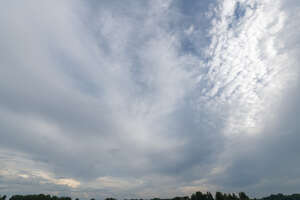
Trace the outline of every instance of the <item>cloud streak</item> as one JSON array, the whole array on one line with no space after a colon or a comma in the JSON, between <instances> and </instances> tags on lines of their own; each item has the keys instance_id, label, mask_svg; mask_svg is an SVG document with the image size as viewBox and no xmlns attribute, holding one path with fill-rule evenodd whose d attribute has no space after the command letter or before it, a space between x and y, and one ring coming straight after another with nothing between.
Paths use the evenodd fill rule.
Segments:
<instances>
[{"instance_id":1,"label":"cloud streak","mask_svg":"<svg viewBox=\"0 0 300 200\"><path fill-rule=\"evenodd\" d=\"M193 1L185 5L180 1L126 2L98 1L55 1L40 3L33 1L22 3L13 1L7 2L0 10L0 23L3 30L0 34L0 125L1 129L0 152L0 192L9 194L18 193L34 193L45 191L54 194L77 196L82 198L115 196L132 198L189 194L196 190L221 190L233 192L244 190L257 196L278 190L293 192L299 180L294 166L299 163L295 153L300 149L288 147L299 139L297 118L299 97L296 92L299 85L297 58L299 53L298 36L299 3L295 1L249 1L245 0ZM286 158L285 163L294 163L286 167L289 171L288 175L283 171L274 156L274 151L278 156ZM279 187L282 177L296 177L285 181L285 186ZM282 149L277 149L277 145L283 145ZM272 170L264 171L272 166Z\"/></svg>"}]
</instances>

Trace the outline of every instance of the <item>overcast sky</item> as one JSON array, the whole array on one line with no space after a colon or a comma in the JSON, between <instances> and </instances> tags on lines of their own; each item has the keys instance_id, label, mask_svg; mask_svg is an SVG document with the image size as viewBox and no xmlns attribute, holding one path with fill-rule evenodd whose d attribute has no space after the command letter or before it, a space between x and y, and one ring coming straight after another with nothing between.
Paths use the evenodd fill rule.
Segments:
<instances>
[{"instance_id":1,"label":"overcast sky","mask_svg":"<svg viewBox=\"0 0 300 200\"><path fill-rule=\"evenodd\" d=\"M0 14L0 194L16 194L45 193L83 198L101 199L105 197L128 198L172 197L178 195L188 195L196 191L212 191L235 192L244 191L254 198L273 193L299 193L300 177L300 76L299 66L300 50L300 0L294 0L132 0L69 0L27 1L8 0L1 1Z\"/></svg>"}]
</instances>

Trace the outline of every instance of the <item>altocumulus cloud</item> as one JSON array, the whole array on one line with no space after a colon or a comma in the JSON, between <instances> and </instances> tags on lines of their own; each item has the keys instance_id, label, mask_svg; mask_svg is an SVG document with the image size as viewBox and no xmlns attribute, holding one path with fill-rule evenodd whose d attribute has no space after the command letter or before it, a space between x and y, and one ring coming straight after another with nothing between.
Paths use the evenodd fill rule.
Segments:
<instances>
[{"instance_id":1,"label":"altocumulus cloud","mask_svg":"<svg viewBox=\"0 0 300 200\"><path fill-rule=\"evenodd\" d=\"M123 198L184 195L199 190L236 192L242 190L258 196L274 192L296 192L300 181L299 137L299 68L296 60L300 57L299 40L300 3L295 0L262 0L170 1L34 1L3 1L0 10L0 137L0 193L12 194L19 193L46 193L85 198L113 196Z\"/></svg>"}]
</instances>

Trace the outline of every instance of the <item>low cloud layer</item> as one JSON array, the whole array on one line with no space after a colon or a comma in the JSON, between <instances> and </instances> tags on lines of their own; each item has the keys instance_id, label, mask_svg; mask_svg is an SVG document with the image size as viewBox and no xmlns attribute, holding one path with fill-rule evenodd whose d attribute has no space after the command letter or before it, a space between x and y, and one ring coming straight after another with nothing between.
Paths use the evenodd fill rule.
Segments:
<instances>
[{"instance_id":1,"label":"low cloud layer","mask_svg":"<svg viewBox=\"0 0 300 200\"><path fill-rule=\"evenodd\" d=\"M235 0L174 1L56 1L38 2L33 0L24 2L10 1L3 4L0 9L0 124L0 193L11 195L18 193L46 193L84 198L101 198L112 196L121 198L164 197L188 194L200 190L233 192L244 191L253 196L260 196L274 192L295 193L300 182L299 155L299 94L299 68L296 61L299 56L299 15L300 3L295 0L265 0L261 1Z\"/></svg>"}]
</instances>

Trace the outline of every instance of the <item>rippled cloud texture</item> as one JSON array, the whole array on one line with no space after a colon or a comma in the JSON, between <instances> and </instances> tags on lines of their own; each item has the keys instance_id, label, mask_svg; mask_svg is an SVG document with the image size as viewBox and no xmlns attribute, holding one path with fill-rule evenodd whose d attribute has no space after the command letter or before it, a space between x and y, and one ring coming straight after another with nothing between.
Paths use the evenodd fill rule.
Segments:
<instances>
[{"instance_id":1,"label":"rippled cloud texture","mask_svg":"<svg viewBox=\"0 0 300 200\"><path fill-rule=\"evenodd\" d=\"M204 0L183 1L179 0L123 1L94 0L86 1L21 1L9 0L1 3L0 12L0 193L11 195L18 193L46 193L83 198L101 198L112 196L119 198L164 197L189 194L199 190L204 191L247 192L252 196L260 196L273 192L296 193L300 183L300 120L299 70L298 61L300 54L300 2L296 0Z\"/></svg>"}]
</instances>

